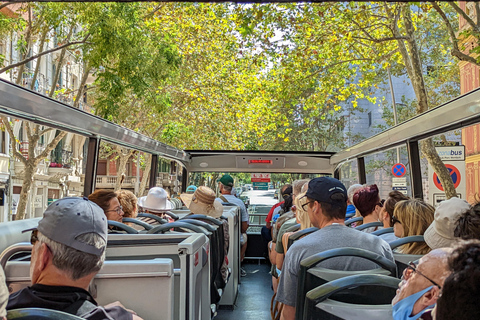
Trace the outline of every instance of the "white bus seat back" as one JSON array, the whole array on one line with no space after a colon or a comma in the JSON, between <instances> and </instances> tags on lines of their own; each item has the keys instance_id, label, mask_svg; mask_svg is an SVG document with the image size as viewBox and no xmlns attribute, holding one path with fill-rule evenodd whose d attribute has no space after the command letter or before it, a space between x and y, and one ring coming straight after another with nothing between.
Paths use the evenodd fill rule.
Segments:
<instances>
[{"instance_id":1,"label":"white bus seat back","mask_svg":"<svg viewBox=\"0 0 480 320\"><path fill-rule=\"evenodd\" d=\"M238 288L240 276L240 240L241 228L239 207L235 206L224 206L222 216L228 219L229 233L229 249L227 257L228 258L228 262L227 266L231 272L229 280L223 291L222 298L219 305L233 307L238 293Z\"/></svg>"},{"instance_id":2,"label":"white bus seat back","mask_svg":"<svg viewBox=\"0 0 480 320\"><path fill-rule=\"evenodd\" d=\"M173 261L169 259L158 258L150 260L126 260L106 261L103 267L95 277L90 286L91 292L99 305L104 305L116 301L120 301L125 307L134 311L141 317L145 319L150 319L173 320L174 316L174 274Z\"/></svg>"},{"instance_id":3,"label":"white bus seat back","mask_svg":"<svg viewBox=\"0 0 480 320\"><path fill-rule=\"evenodd\" d=\"M324 301L317 304L316 307L330 314L342 319L357 320L362 320L366 319L373 320L393 320L392 311L392 305L354 305L333 300L328 299Z\"/></svg>"},{"instance_id":4,"label":"white bus seat back","mask_svg":"<svg viewBox=\"0 0 480 320\"><path fill-rule=\"evenodd\" d=\"M310 268L307 272L319 278L323 279L327 281L331 281L345 277L349 276L367 274L374 274L385 275L387 276L391 274L388 270L381 268L373 269L358 271L350 271L336 270L319 267L315 267L314 268Z\"/></svg>"}]
</instances>

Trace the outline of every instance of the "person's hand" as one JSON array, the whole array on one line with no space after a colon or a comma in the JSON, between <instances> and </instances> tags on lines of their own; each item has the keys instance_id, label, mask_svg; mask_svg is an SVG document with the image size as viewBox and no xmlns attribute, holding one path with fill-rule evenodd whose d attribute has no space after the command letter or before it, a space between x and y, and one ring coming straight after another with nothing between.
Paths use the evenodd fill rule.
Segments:
<instances>
[{"instance_id":1,"label":"person's hand","mask_svg":"<svg viewBox=\"0 0 480 320\"><path fill-rule=\"evenodd\" d=\"M134 316L133 319L143 319L139 317L138 317L135 311L132 310L127 308L119 301L115 301L115 302L110 303L104 306L106 308L116 307L120 307L126 310L132 314ZM135 318L136 317L138 318Z\"/></svg>"}]
</instances>

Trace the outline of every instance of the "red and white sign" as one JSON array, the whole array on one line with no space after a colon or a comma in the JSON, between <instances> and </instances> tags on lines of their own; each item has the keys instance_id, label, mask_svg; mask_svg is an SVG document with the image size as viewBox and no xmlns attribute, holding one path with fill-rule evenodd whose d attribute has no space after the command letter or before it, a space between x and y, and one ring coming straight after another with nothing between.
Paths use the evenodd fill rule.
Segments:
<instances>
[{"instance_id":1,"label":"red and white sign","mask_svg":"<svg viewBox=\"0 0 480 320\"><path fill-rule=\"evenodd\" d=\"M251 182L271 182L271 174L269 173L251 173Z\"/></svg>"},{"instance_id":2,"label":"red and white sign","mask_svg":"<svg viewBox=\"0 0 480 320\"><path fill-rule=\"evenodd\" d=\"M251 178L251 182L253 183L254 182L271 182L271 179L269 178Z\"/></svg>"}]
</instances>

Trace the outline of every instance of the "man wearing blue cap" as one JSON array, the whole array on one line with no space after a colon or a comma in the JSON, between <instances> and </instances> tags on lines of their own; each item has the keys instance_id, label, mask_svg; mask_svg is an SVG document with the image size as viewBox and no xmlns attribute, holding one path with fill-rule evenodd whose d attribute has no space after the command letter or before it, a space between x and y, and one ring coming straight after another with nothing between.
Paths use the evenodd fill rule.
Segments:
<instances>
[{"instance_id":1,"label":"man wearing blue cap","mask_svg":"<svg viewBox=\"0 0 480 320\"><path fill-rule=\"evenodd\" d=\"M7 310L22 308L41 308L52 309L76 315L86 319L116 319L120 320L141 319L120 306L100 307L87 290L91 281L101 268L105 259L105 253L107 237L107 221L103 210L93 202L85 198L68 197L59 200L51 204L46 210L37 228L24 231L32 231L31 239L32 249L30 267L31 286L14 293L9 298Z\"/></svg>"},{"instance_id":2,"label":"man wearing blue cap","mask_svg":"<svg viewBox=\"0 0 480 320\"><path fill-rule=\"evenodd\" d=\"M296 241L286 253L277 293L276 300L284 304L281 319L286 320L295 319L297 283L301 260L323 251L345 247L351 247L365 249L385 257L393 262L393 254L388 244L377 236L355 230L344 225L347 203L347 192L345 187L339 180L329 177L314 178L309 182L306 194L307 202L303 205L313 225L320 229L304 238ZM378 268L378 265L362 258L350 257L338 257L318 264L321 267L336 270L354 271L359 270L366 270Z\"/></svg>"}]
</instances>

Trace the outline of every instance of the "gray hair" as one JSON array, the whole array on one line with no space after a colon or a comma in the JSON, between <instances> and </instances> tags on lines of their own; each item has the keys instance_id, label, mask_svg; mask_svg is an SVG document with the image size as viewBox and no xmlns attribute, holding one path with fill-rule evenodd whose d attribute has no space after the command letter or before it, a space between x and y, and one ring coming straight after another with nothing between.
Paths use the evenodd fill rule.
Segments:
<instances>
[{"instance_id":1,"label":"gray hair","mask_svg":"<svg viewBox=\"0 0 480 320\"><path fill-rule=\"evenodd\" d=\"M348 199L349 200L352 205L353 203L353 196L357 190L358 190L364 186L360 184L353 184L353 185L349 187L347 191Z\"/></svg>"},{"instance_id":2,"label":"gray hair","mask_svg":"<svg viewBox=\"0 0 480 320\"><path fill-rule=\"evenodd\" d=\"M41 243L45 243L49 248L52 253L52 262L55 267L66 272L70 276L72 280L77 280L86 276L94 272L98 272L101 268L105 259L105 250L101 256L98 256L83 252L70 247L50 239L38 232L38 238ZM106 241L96 233L87 233L78 236L76 240L92 245L99 249L106 247Z\"/></svg>"},{"instance_id":3,"label":"gray hair","mask_svg":"<svg viewBox=\"0 0 480 320\"><path fill-rule=\"evenodd\" d=\"M301 193L302 193L302 188L304 185L309 183L310 179L302 179L300 180L295 180L292 184L293 194L298 195Z\"/></svg>"},{"instance_id":4,"label":"gray hair","mask_svg":"<svg viewBox=\"0 0 480 320\"><path fill-rule=\"evenodd\" d=\"M222 183L222 185L223 189L227 192L231 194L232 188L232 186L223 185Z\"/></svg>"}]
</instances>

